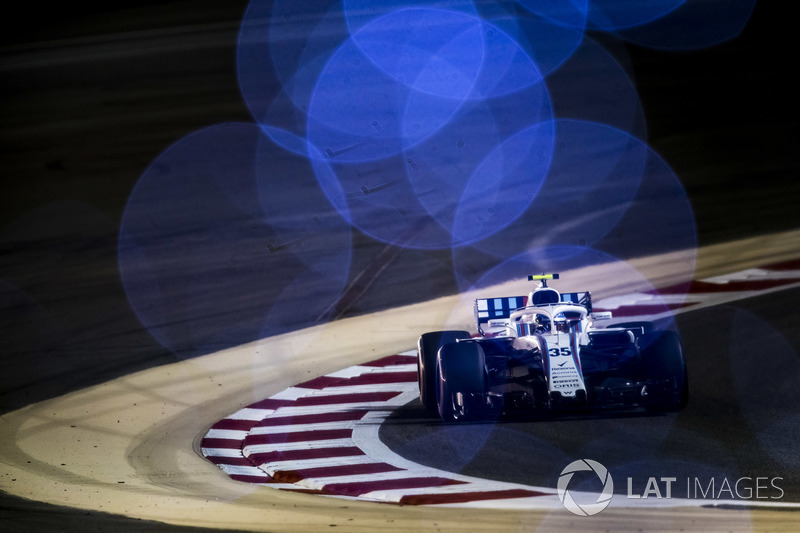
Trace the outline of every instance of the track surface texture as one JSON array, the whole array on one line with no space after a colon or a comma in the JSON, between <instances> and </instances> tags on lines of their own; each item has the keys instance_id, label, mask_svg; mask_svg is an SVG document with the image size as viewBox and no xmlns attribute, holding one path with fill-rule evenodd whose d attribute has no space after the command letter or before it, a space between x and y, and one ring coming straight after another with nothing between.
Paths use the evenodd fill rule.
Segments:
<instances>
[{"instance_id":1,"label":"track surface texture","mask_svg":"<svg viewBox=\"0 0 800 533\"><path fill-rule=\"evenodd\" d=\"M214 422L243 407L303 381L409 348L419 333L446 322L454 311L449 307L425 316L426 304L399 328L393 314L379 314L373 330L350 328L348 318L457 293L449 253L396 250L353 231L352 289L340 310L341 324L272 339L269 345L207 346L203 354L230 348L220 356L192 359L163 347L141 324L122 287L117 259L117 238L125 205L139 177L166 147L200 128L221 122L251 120L236 83L235 49L238 26L248 2L121 2L100 6L93 2L26 4L5 21L0 48L0 278L0 411L3 415L0 521L9 531L189 531L226 530L315 531L337 526L347 531L408 530L614 530L796 531L797 513L713 509L607 510L590 522L565 513L507 512L396 507L265 491L232 480L200 456L200 439ZM648 141L676 172L691 199L701 249L696 278L797 258L798 237L769 237L800 227L795 95L791 81L791 19L779 3L761 1L739 39L702 51L675 54L624 47L648 123ZM692 404L665 429L664 420L645 417L559 421L551 426L510 423L475 428L488 440L509 439L566 448L572 458L594 446L616 464L635 443L621 427L654 426L665 430L659 447L666 459L687 452L695 459L707 457L714 474L797 471L796 456L780 454L797 432L796 403L781 401L783 393L795 398L793 373L778 373L767 383L734 355L765 339L775 343L775 363L798 361L797 291L694 312L679 318L694 375L710 378L705 389L693 379ZM434 421L423 419L411 403L384 427L385 438L399 451L424 463L423 444L453 443ZM511 461L486 460L477 446L450 466L463 472L531 479L551 474L527 471ZM585 430L604 431L613 423L623 440L586 442ZM727 340L706 349L706 322ZM321 354L317 341L342 348L329 358ZM37 444L40 434L60 444L59 450ZM797 478L785 478L786 491L797 494ZM774 392L749 401L748 395L764 388ZM719 246L731 241L744 242L733 250ZM231 318L211 316L223 326Z\"/></svg>"},{"instance_id":2,"label":"track surface texture","mask_svg":"<svg viewBox=\"0 0 800 533\"><path fill-rule=\"evenodd\" d=\"M202 457L203 439L214 422L317 376L331 375L356 363L368 364L381 353L396 353L407 348L409 335L430 324L467 325L471 314L458 295L365 316L345 319L300 332L282 335L167 366L150 369L21 409L4 416L3 462L8 470L3 482L14 494L87 510L100 510L174 524L234 529L291 531L327 527L333 524L355 531L416 529L471 530L565 530L577 519L565 510L504 509L498 512L476 509L386 505L277 491L229 479L219 468ZM645 523L647 528L681 530L700 523L709 531L777 529L792 530L796 525L794 513L782 510L724 509L607 509L580 526L590 530L639 530ZM699 438L707 443L719 438L723 444L738 449L741 427L716 426L717 409ZM719 262L737 249L727 245L709 250L708 261L701 261L700 271L719 273ZM775 463L764 454L759 469L772 473ZM429 421L412 421L436 433L442 424ZM617 424L639 424L640 417L617 419ZM742 241L740 258L747 255L753 241ZM598 280L614 279L613 271L600 273ZM575 279L598 273L574 273ZM584 434L582 442L593 443L593 438ZM648 267L658 271L663 260ZM785 369L797 368L790 358ZM728 438L716 437L716 433L733 435ZM679 425L680 413L671 419ZM447 462L448 452L445 448L442 461Z\"/></svg>"},{"instance_id":3,"label":"track surface texture","mask_svg":"<svg viewBox=\"0 0 800 533\"><path fill-rule=\"evenodd\" d=\"M793 440L779 437L797 431L791 390L766 395L761 392L773 378L770 364L779 365L781 374L793 376L799 369L792 351L798 340L787 324L774 323L785 300L792 301L800 285L800 262L793 261L697 281L688 305L682 309L677 326L691 346L686 355L692 378L692 408L675 415L654 415L635 410L603 410L539 420L499 419L451 425L430 418L417 400L416 352L384 357L301 383L249 406L214 424L202 441L203 454L234 479L284 490L406 504L454 504L521 508L559 506L553 487L563 465L578 456L598 457L618 479L632 478L628 484L615 484L616 494L644 495L652 478L672 478L677 484L673 496L696 505L731 504L735 496L725 483L747 483L760 477L759 486L774 481L760 490L761 496L751 501L748 488L737 492L738 504L780 500L783 506L799 500ZM665 505L660 498L618 498L614 505ZM617 306L618 315L637 313L636 298L629 298L630 304ZM766 303L773 310L760 314L766 322L754 318ZM770 412L770 420L765 425L757 413ZM768 354L769 366L759 354ZM663 495L651 487L651 496ZM595 307L603 309L603 299Z\"/></svg>"}]
</instances>

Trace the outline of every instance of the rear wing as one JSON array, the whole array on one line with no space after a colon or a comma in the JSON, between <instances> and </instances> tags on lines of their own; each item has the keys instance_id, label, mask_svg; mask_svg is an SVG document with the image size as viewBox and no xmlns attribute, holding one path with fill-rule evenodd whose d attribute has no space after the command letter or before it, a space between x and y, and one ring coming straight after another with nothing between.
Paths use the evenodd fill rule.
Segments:
<instances>
[{"instance_id":1,"label":"rear wing","mask_svg":"<svg viewBox=\"0 0 800 533\"><path fill-rule=\"evenodd\" d=\"M487 323L491 320L509 318L512 312L518 309L526 307L527 301L527 296L515 296L510 297L483 299L475 299L475 314L479 332L482 325Z\"/></svg>"},{"instance_id":2,"label":"rear wing","mask_svg":"<svg viewBox=\"0 0 800 533\"><path fill-rule=\"evenodd\" d=\"M476 299L474 309L478 332L483 336L483 326L489 323L490 320L497 320L508 319L513 312L527 306L528 296L513 296L508 297L480 299ZM591 293L587 291L586 292L564 293L560 295L561 299L561 303L566 303L583 306L587 309L587 313L592 313Z\"/></svg>"},{"instance_id":3,"label":"rear wing","mask_svg":"<svg viewBox=\"0 0 800 533\"><path fill-rule=\"evenodd\" d=\"M576 305L582 306L587 309L588 314L592 314L592 303L591 294L588 290L584 292L564 293L561 294L561 303L570 303Z\"/></svg>"}]
</instances>

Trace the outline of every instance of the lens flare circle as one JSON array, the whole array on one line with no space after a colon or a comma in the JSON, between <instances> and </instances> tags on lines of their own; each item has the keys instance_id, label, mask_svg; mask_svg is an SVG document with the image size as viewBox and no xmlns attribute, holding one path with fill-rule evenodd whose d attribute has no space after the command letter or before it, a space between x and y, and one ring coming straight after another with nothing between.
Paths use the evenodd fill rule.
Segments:
<instances>
[{"instance_id":1,"label":"lens flare circle","mask_svg":"<svg viewBox=\"0 0 800 533\"><path fill-rule=\"evenodd\" d=\"M256 124L227 123L200 130L176 142L156 158L137 183L127 203L120 227L118 255L121 277L129 302L144 326L163 345L181 357L191 357L317 323L340 295L349 272L351 244L349 227L316 188L316 180L305 158L299 158L268 141ZM303 214L297 213L297 204L285 201L284 194L304 193ZM270 172L257 175L257 161L269 157ZM297 177L305 166L305 183Z\"/></svg>"}]
</instances>

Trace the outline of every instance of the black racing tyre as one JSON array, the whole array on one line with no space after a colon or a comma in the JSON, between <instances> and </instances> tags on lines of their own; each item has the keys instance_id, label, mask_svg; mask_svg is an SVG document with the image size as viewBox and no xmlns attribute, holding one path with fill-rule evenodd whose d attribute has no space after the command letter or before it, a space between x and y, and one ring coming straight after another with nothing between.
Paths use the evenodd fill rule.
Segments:
<instances>
[{"instance_id":1,"label":"black racing tyre","mask_svg":"<svg viewBox=\"0 0 800 533\"><path fill-rule=\"evenodd\" d=\"M685 407L688 401L688 374L679 337L676 332L670 330L648 333L639 338L639 342L644 379L648 384L644 389L649 392L643 399L643 405L647 410L655 412L673 412Z\"/></svg>"},{"instance_id":2,"label":"black racing tyre","mask_svg":"<svg viewBox=\"0 0 800 533\"><path fill-rule=\"evenodd\" d=\"M454 342L459 339L468 339L471 335L466 331L456 330L425 333L419 338L418 343L417 372L421 403L426 410L433 412L437 411L436 396L436 389L438 385L436 370L436 360L439 349L446 344Z\"/></svg>"},{"instance_id":3,"label":"black racing tyre","mask_svg":"<svg viewBox=\"0 0 800 533\"><path fill-rule=\"evenodd\" d=\"M482 394L486 393L485 360L485 355L480 345L476 342L449 343L440 349L437 358L437 375L438 379L437 404L439 414L443 421L447 422L463 420L470 417L469 399L476 394Z\"/></svg>"}]
</instances>

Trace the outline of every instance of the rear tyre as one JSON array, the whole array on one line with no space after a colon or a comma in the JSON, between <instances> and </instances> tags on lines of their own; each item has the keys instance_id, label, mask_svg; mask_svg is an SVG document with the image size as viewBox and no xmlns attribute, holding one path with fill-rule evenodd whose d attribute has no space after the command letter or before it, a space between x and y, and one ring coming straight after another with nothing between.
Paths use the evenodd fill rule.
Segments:
<instances>
[{"instance_id":1,"label":"rear tyre","mask_svg":"<svg viewBox=\"0 0 800 533\"><path fill-rule=\"evenodd\" d=\"M639 340L644 378L646 383L642 400L644 406L648 411L657 412L673 412L685 407L688 401L688 375L678 334L673 331L662 331L644 334Z\"/></svg>"},{"instance_id":2,"label":"rear tyre","mask_svg":"<svg viewBox=\"0 0 800 533\"><path fill-rule=\"evenodd\" d=\"M437 411L436 394L438 383L436 369L437 354L440 348L449 343L453 343L460 339L468 339L471 335L466 331L456 330L425 333L418 339L418 348L417 369L420 400L424 408L432 413Z\"/></svg>"},{"instance_id":3,"label":"rear tyre","mask_svg":"<svg viewBox=\"0 0 800 533\"><path fill-rule=\"evenodd\" d=\"M437 403L439 415L444 422L460 421L475 417L486 392L485 363L485 356L480 344L473 342L447 344L440 349L437 359L438 377Z\"/></svg>"}]
</instances>

